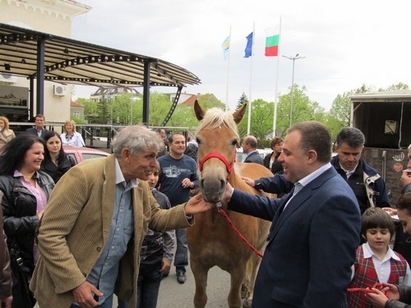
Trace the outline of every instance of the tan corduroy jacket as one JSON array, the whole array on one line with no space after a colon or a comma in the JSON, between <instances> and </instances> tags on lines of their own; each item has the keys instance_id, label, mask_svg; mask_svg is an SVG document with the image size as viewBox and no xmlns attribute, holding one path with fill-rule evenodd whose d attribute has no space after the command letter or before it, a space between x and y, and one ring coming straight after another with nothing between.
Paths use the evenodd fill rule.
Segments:
<instances>
[{"instance_id":1,"label":"tan corduroy jacket","mask_svg":"<svg viewBox=\"0 0 411 308\"><path fill-rule=\"evenodd\" d=\"M60 180L53 191L42 219L38 237L41 256L37 264L31 281L30 288L34 293L41 307L69 307L73 300L71 290L78 286L85 281L104 248L109 235L115 196L115 157L111 155L106 158L85 161L69 170ZM147 231L148 227L155 230L164 231L189 226L184 210L184 205L180 205L168 210L161 210L152 194L146 181L139 181L139 186L133 189L134 236L130 239L128 250L121 260L115 288L115 294L129 302L130 307L136 307L136 286L139 268L139 254L142 241Z\"/></svg>"}]
</instances>

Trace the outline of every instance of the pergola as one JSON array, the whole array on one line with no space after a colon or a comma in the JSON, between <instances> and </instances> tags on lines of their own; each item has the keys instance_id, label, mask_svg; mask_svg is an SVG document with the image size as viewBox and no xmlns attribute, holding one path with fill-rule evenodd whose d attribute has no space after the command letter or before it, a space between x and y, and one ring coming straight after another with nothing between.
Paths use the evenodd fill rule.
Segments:
<instances>
[{"instance_id":1,"label":"pergola","mask_svg":"<svg viewBox=\"0 0 411 308\"><path fill-rule=\"evenodd\" d=\"M148 125L149 113L149 91L151 86L177 87L177 92L172 107L164 120L163 125L168 122L176 106L182 90L183 86L201 84L200 79L188 70L160 59L88 43L54 35L22 28L0 23L0 73L7 73L20 76L26 76L30 82L30 110L32 114L35 101L37 113L44 113L44 80L66 84L89 85L101 87L120 86L131 87L136 86L143 87L143 123ZM34 97L34 87L36 95L35 100Z\"/></svg>"}]
</instances>

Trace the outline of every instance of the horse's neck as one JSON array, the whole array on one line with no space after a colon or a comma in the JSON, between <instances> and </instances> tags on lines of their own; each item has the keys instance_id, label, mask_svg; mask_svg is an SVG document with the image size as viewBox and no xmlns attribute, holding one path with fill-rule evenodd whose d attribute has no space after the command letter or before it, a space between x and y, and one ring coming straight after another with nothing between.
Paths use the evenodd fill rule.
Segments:
<instances>
[{"instance_id":1,"label":"horse's neck","mask_svg":"<svg viewBox=\"0 0 411 308\"><path fill-rule=\"evenodd\" d=\"M248 185L242 180L240 175L233 170L231 174L230 175L229 181L228 181L233 188L236 188L244 191L245 189Z\"/></svg>"}]
</instances>

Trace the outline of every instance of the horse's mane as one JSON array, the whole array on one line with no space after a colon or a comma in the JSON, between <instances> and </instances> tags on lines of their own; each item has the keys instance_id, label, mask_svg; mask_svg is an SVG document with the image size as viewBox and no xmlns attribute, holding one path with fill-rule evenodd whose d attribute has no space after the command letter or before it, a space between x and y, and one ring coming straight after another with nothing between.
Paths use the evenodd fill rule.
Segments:
<instances>
[{"instance_id":1,"label":"horse's mane","mask_svg":"<svg viewBox=\"0 0 411 308\"><path fill-rule=\"evenodd\" d=\"M227 111L223 111L221 108L213 107L206 112L204 117L197 128L196 133L204 129L214 129L222 126L222 125L227 127L231 130L236 133L236 138L239 139L238 131L237 129L237 125L234 120L232 113Z\"/></svg>"}]
</instances>

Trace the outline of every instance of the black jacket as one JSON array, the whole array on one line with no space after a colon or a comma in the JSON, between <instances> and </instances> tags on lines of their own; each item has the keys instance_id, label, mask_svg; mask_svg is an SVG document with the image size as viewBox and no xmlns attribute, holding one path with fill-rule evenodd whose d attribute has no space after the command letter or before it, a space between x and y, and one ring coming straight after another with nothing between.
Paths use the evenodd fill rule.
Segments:
<instances>
[{"instance_id":1,"label":"black jacket","mask_svg":"<svg viewBox=\"0 0 411 308\"><path fill-rule=\"evenodd\" d=\"M65 154L64 160L57 166L50 160L52 159L44 159L41 165L41 170L45 172L49 175L51 176L55 183L57 183L62 176L73 166L75 165L75 163L69 159L70 158L66 155Z\"/></svg>"},{"instance_id":2,"label":"black jacket","mask_svg":"<svg viewBox=\"0 0 411 308\"><path fill-rule=\"evenodd\" d=\"M7 242L9 249L16 244L20 250L23 261L25 266L32 270L34 269L33 250L35 235L36 230L39 224L39 219L36 213L37 207L36 197L22 184L19 178L4 175L0 177L0 189L4 195L1 201L3 212L4 226L4 230L7 236ZM51 177L42 171L37 171L35 177L37 177L39 185L44 191L48 199L52 190L54 187L54 183Z\"/></svg>"},{"instance_id":3,"label":"black jacket","mask_svg":"<svg viewBox=\"0 0 411 308\"><path fill-rule=\"evenodd\" d=\"M385 308L410 308L411 306L411 287L405 286L398 286L400 297L399 301L391 299L388 300L385 305Z\"/></svg>"},{"instance_id":4,"label":"black jacket","mask_svg":"<svg viewBox=\"0 0 411 308\"><path fill-rule=\"evenodd\" d=\"M282 164L278 161L278 157L279 157L281 153L278 153L275 157L275 158L270 169L270 160L273 153L272 151L271 153L265 156L264 159L264 166L268 168L274 174L280 173L279 174L283 173L283 168Z\"/></svg>"}]
</instances>

